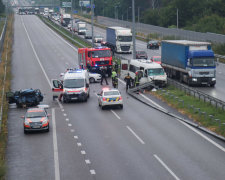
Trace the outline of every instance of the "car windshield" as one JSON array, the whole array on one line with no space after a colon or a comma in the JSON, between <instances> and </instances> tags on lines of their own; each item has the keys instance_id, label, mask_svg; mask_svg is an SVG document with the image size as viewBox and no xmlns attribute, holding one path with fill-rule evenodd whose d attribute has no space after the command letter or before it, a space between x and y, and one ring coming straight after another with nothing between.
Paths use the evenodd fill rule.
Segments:
<instances>
[{"instance_id":1,"label":"car windshield","mask_svg":"<svg viewBox=\"0 0 225 180\"><path fill-rule=\"evenodd\" d=\"M45 117L46 115L44 111L28 111L26 115L27 118L32 118L41 117Z\"/></svg>"},{"instance_id":2,"label":"car windshield","mask_svg":"<svg viewBox=\"0 0 225 180\"><path fill-rule=\"evenodd\" d=\"M111 57L111 53L110 50L101 50L97 51L92 51L92 57L95 58L107 57Z\"/></svg>"},{"instance_id":3,"label":"car windshield","mask_svg":"<svg viewBox=\"0 0 225 180\"><path fill-rule=\"evenodd\" d=\"M95 36L95 38L104 38L101 36L97 36L99 35Z\"/></svg>"},{"instance_id":4,"label":"car windshield","mask_svg":"<svg viewBox=\"0 0 225 180\"><path fill-rule=\"evenodd\" d=\"M158 68L154 69L148 69L148 76L155 76L160 75L164 75L164 71L163 68Z\"/></svg>"},{"instance_id":5,"label":"car windshield","mask_svg":"<svg viewBox=\"0 0 225 180\"><path fill-rule=\"evenodd\" d=\"M158 44L158 42L156 41L149 41L149 44Z\"/></svg>"},{"instance_id":6,"label":"car windshield","mask_svg":"<svg viewBox=\"0 0 225 180\"><path fill-rule=\"evenodd\" d=\"M70 18L64 18L62 19L66 22L65 23L69 24L71 20Z\"/></svg>"},{"instance_id":7,"label":"car windshield","mask_svg":"<svg viewBox=\"0 0 225 180\"><path fill-rule=\"evenodd\" d=\"M88 31L87 30L86 35L91 35L92 33Z\"/></svg>"},{"instance_id":8,"label":"car windshield","mask_svg":"<svg viewBox=\"0 0 225 180\"><path fill-rule=\"evenodd\" d=\"M192 59L192 61L191 61L193 66L198 67L208 67L215 66L215 62L213 58L208 58L205 57L201 58Z\"/></svg>"},{"instance_id":9,"label":"car windshield","mask_svg":"<svg viewBox=\"0 0 225 180\"><path fill-rule=\"evenodd\" d=\"M65 88L80 88L84 87L84 79L65 79L63 84Z\"/></svg>"},{"instance_id":10,"label":"car windshield","mask_svg":"<svg viewBox=\"0 0 225 180\"><path fill-rule=\"evenodd\" d=\"M137 51L137 54L140 54L145 55L147 53L144 51Z\"/></svg>"},{"instance_id":11,"label":"car windshield","mask_svg":"<svg viewBox=\"0 0 225 180\"><path fill-rule=\"evenodd\" d=\"M153 58L153 61L157 62L161 62L161 58L159 57L155 58Z\"/></svg>"},{"instance_id":12,"label":"car windshield","mask_svg":"<svg viewBox=\"0 0 225 180\"><path fill-rule=\"evenodd\" d=\"M118 36L118 41L123 42L131 42L132 40L132 36Z\"/></svg>"},{"instance_id":13,"label":"car windshield","mask_svg":"<svg viewBox=\"0 0 225 180\"><path fill-rule=\"evenodd\" d=\"M104 96L118 95L119 95L121 94L117 91L106 91L105 93L104 91Z\"/></svg>"}]
</instances>

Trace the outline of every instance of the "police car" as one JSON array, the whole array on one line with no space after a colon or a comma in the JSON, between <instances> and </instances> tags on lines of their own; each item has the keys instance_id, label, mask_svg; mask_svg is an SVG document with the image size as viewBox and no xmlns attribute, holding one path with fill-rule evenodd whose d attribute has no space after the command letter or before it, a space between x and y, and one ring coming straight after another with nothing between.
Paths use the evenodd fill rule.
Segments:
<instances>
[{"instance_id":1,"label":"police car","mask_svg":"<svg viewBox=\"0 0 225 180\"><path fill-rule=\"evenodd\" d=\"M122 97L118 89L110 89L106 88L102 90L101 93L98 94L98 100L99 106L103 109L105 109L106 106L119 106L122 110L123 108L123 102Z\"/></svg>"}]
</instances>

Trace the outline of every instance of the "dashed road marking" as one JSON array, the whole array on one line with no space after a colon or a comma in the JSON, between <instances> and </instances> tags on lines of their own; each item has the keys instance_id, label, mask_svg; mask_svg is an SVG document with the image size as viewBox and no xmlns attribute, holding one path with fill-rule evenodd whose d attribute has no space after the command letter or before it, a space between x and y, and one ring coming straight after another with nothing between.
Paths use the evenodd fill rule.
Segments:
<instances>
[{"instance_id":1,"label":"dashed road marking","mask_svg":"<svg viewBox=\"0 0 225 180\"><path fill-rule=\"evenodd\" d=\"M64 109L61 109L62 112L64 112Z\"/></svg>"},{"instance_id":2,"label":"dashed road marking","mask_svg":"<svg viewBox=\"0 0 225 180\"><path fill-rule=\"evenodd\" d=\"M93 176L94 175L96 174L95 170L90 170L90 172Z\"/></svg>"},{"instance_id":3,"label":"dashed road marking","mask_svg":"<svg viewBox=\"0 0 225 180\"><path fill-rule=\"evenodd\" d=\"M67 116L67 114L62 114L65 116Z\"/></svg>"},{"instance_id":4,"label":"dashed road marking","mask_svg":"<svg viewBox=\"0 0 225 180\"><path fill-rule=\"evenodd\" d=\"M68 126L71 127L73 125L69 123Z\"/></svg>"},{"instance_id":5,"label":"dashed road marking","mask_svg":"<svg viewBox=\"0 0 225 180\"><path fill-rule=\"evenodd\" d=\"M74 136L74 139L78 139L78 136Z\"/></svg>"},{"instance_id":6,"label":"dashed road marking","mask_svg":"<svg viewBox=\"0 0 225 180\"><path fill-rule=\"evenodd\" d=\"M81 147L82 145L79 141L77 144L78 147Z\"/></svg>"},{"instance_id":7,"label":"dashed road marking","mask_svg":"<svg viewBox=\"0 0 225 180\"><path fill-rule=\"evenodd\" d=\"M154 155L154 156L166 170L177 180L180 180L176 175L164 162L155 154Z\"/></svg>"},{"instance_id":8,"label":"dashed road marking","mask_svg":"<svg viewBox=\"0 0 225 180\"><path fill-rule=\"evenodd\" d=\"M67 121L69 121L69 118L64 119Z\"/></svg>"},{"instance_id":9,"label":"dashed road marking","mask_svg":"<svg viewBox=\"0 0 225 180\"><path fill-rule=\"evenodd\" d=\"M140 143L144 145L145 143L132 129L128 126L127 125L127 129L137 138Z\"/></svg>"},{"instance_id":10,"label":"dashed road marking","mask_svg":"<svg viewBox=\"0 0 225 180\"><path fill-rule=\"evenodd\" d=\"M85 155L86 153L83 149L81 152L82 155Z\"/></svg>"},{"instance_id":11,"label":"dashed road marking","mask_svg":"<svg viewBox=\"0 0 225 180\"><path fill-rule=\"evenodd\" d=\"M120 119L119 115L117 115L117 113L112 110L111 111L120 121L121 117Z\"/></svg>"},{"instance_id":12,"label":"dashed road marking","mask_svg":"<svg viewBox=\"0 0 225 180\"><path fill-rule=\"evenodd\" d=\"M88 159L86 159L85 162L87 164L91 164L90 160Z\"/></svg>"},{"instance_id":13,"label":"dashed road marking","mask_svg":"<svg viewBox=\"0 0 225 180\"><path fill-rule=\"evenodd\" d=\"M76 131L73 129L70 130L72 134L74 132Z\"/></svg>"}]
</instances>

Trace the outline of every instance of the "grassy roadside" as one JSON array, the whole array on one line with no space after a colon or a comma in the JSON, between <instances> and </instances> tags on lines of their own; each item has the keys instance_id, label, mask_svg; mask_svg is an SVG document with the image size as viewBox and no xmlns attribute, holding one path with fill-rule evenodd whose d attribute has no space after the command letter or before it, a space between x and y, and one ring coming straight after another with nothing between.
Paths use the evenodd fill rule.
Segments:
<instances>
[{"instance_id":1,"label":"grassy roadside","mask_svg":"<svg viewBox=\"0 0 225 180\"><path fill-rule=\"evenodd\" d=\"M10 90L11 70L11 57L12 53L13 33L13 22L14 18L13 15L10 15L8 19L8 22L6 34L4 44L2 56L2 61L0 64L0 95L3 93L2 92L3 84L3 80L4 76L5 66L7 67L6 75L5 88L5 92L9 91ZM2 124L0 136L0 179L4 179L4 178L6 171L6 162L5 157L7 141L7 133L8 135L7 128L8 108L8 104L5 98L5 94L3 98L4 99L1 99L2 97L0 96L0 101L1 102L3 102L3 111ZM7 45L8 43L8 47L7 49ZM6 62L6 58L7 56L7 60Z\"/></svg>"},{"instance_id":2,"label":"grassy roadside","mask_svg":"<svg viewBox=\"0 0 225 180\"><path fill-rule=\"evenodd\" d=\"M163 90L161 90L154 92L146 92L149 93L155 96L159 99L165 102L170 106L176 109L181 113L188 116L190 118L200 125L220 135L225 137L225 111L220 108L217 108L209 103L189 95L188 95L172 86L169 86Z\"/></svg>"},{"instance_id":3,"label":"grassy roadside","mask_svg":"<svg viewBox=\"0 0 225 180\"><path fill-rule=\"evenodd\" d=\"M91 46L87 43L81 40L74 35L73 38L71 34L71 33L67 31L67 30L60 26L55 24L55 23L41 16L38 16L44 23L57 33L59 34L67 40L76 46L76 47L81 48L83 47L80 44L84 45L85 47L89 47ZM58 32L56 29L54 29L47 24L48 23L49 23L53 26L59 30ZM73 39L79 43L76 43L70 39ZM71 38L66 37L69 36ZM66 34L67 36L65 36ZM64 33L61 33L62 32Z\"/></svg>"}]
</instances>

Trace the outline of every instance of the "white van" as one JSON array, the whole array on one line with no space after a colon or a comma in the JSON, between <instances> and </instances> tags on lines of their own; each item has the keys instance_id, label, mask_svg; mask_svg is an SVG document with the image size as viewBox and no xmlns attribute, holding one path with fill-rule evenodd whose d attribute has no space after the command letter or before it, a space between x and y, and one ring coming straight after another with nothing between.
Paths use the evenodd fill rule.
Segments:
<instances>
[{"instance_id":1,"label":"white van","mask_svg":"<svg viewBox=\"0 0 225 180\"><path fill-rule=\"evenodd\" d=\"M71 70L67 70L66 73L63 73L61 74L62 80L52 80L52 87L53 95L53 99L57 97L61 94L62 96L62 100L63 102L67 102L76 100L83 101L87 101L87 100L89 97L90 90L89 85L89 72L88 74L87 70L79 69L73 69Z\"/></svg>"},{"instance_id":2,"label":"white van","mask_svg":"<svg viewBox=\"0 0 225 180\"><path fill-rule=\"evenodd\" d=\"M140 79L140 84L144 84L144 83L153 81L155 85L158 85L163 87L166 86L167 82L167 76L164 70L161 65L156 63L149 60L132 59L130 60L121 60L121 77L123 80L128 73L129 73L133 81L135 80L135 77L137 73Z\"/></svg>"}]
</instances>

